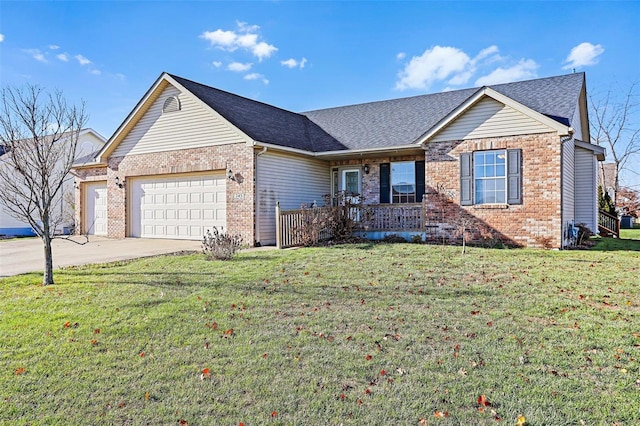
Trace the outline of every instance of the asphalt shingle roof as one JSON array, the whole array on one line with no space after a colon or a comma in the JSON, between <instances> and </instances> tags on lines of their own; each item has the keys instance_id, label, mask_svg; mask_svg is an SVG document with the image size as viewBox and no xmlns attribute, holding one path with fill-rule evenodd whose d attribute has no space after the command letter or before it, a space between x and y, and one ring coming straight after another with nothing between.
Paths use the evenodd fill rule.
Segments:
<instances>
[{"instance_id":1,"label":"asphalt shingle roof","mask_svg":"<svg viewBox=\"0 0 640 426\"><path fill-rule=\"evenodd\" d=\"M341 150L348 149L305 116L217 89L176 76L170 75L174 79L197 97L253 139L260 142L267 143L314 152Z\"/></svg>"},{"instance_id":2,"label":"asphalt shingle roof","mask_svg":"<svg viewBox=\"0 0 640 426\"><path fill-rule=\"evenodd\" d=\"M320 152L405 146L412 144L456 108L481 88L473 88L311 111L298 114L185 79L177 76L171 75L180 84L256 141L313 152ZM584 72L567 75L488 86L500 93L563 124L570 126L584 81Z\"/></svg>"},{"instance_id":3,"label":"asphalt shingle roof","mask_svg":"<svg viewBox=\"0 0 640 426\"><path fill-rule=\"evenodd\" d=\"M473 88L440 93L312 111L303 113L322 128L351 149L362 149L411 145L432 127L481 88ZM561 76L489 86L498 92L534 110L566 125L570 125L578 100L584 79L584 72Z\"/></svg>"}]
</instances>

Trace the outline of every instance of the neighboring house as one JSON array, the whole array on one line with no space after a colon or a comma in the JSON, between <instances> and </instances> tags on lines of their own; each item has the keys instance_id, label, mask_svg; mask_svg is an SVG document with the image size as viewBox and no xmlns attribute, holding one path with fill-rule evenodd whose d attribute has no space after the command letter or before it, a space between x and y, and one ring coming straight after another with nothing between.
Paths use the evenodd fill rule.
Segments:
<instances>
[{"instance_id":1,"label":"neighboring house","mask_svg":"<svg viewBox=\"0 0 640 426\"><path fill-rule=\"evenodd\" d=\"M98 150L102 148L106 142L105 138L92 129L88 128L80 131L76 151L77 149L77 158L84 157L88 157L93 158ZM61 215L68 219L62 228L56 230L57 233L62 233L73 226L75 213L73 204L74 196L74 176L70 174L62 189L61 203L59 207ZM7 236L31 236L36 235L29 224L21 221L13 217L0 205L0 235ZM4 147L0 147L0 167L5 167L4 163L12 153L4 151ZM61 139L58 143L65 143L65 139Z\"/></svg>"},{"instance_id":2,"label":"neighboring house","mask_svg":"<svg viewBox=\"0 0 640 426\"><path fill-rule=\"evenodd\" d=\"M570 243L569 226L582 222L597 232L597 161L604 159L604 149L590 143L585 78L583 73L299 113L290 112L163 72L92 162L76 167L81 182L75 198L83 231L117 238L134 237L201 239L205 229L217 226L241 235L246 243L268 245L276 243L275 206L278 201L282 209L297 209L303 204L322 203L323 195L341 190L363 194L366 204L401 205L424 203L426 216L441 222L430 236L447 237L460 217L472 218L495 238L514 245L561 248Z\"/></svg>"},{"instance_id":3,"label":"neighboring house","mask_svg":"<svg viewBox=\"0 0 640 426\"><path fill-rule=\"evenodd\" d=\"M618 185L616 185L616 180L617 168L615 163L605 163L603 162L599 164L598 183L602 186L604 191L608 193L611 199L615 205L616 199L616 194L619 189Z\"/></svg>"}]
</instances>

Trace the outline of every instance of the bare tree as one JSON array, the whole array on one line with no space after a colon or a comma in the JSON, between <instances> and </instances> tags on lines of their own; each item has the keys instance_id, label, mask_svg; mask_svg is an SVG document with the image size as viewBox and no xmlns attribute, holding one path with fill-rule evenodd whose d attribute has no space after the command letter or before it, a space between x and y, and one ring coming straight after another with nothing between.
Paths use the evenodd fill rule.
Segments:
<instances>
[{"instance_id":1,"label":"bare tree","mask_svg":"<svg viewBox=\"0 0 640 426\"><path fill-rule=\"evenodd\" d=\"M57 236L56 231L63 223L65 216L62 206L64 196L63 189L76 156L76 152L80 131L87 120L83 102L80 106L68 105L61 92L47 93L39 86L27 85L19 88L13 87L2 88L0 99L0 142L8 153L3 156L0 166L0 203L8 214L18 220L28 223L42 240L44 245L45 269L43 279L43 285L54 284L53 271L52 240Z\"/></svg>"},{"instance_id":2,"label":"bare tree","mask_svg":"<svg viewBox=\"0 0 640 426\"><path fill-rule=\"evenodd\" d=\"M638 119L639 105L638 82L631 84L627 91L615 91L609 90L604 96L596 98L590 96L591 113L590 115L591 135L597 144L606 147L609 155L615 165L615 169L613 186L615 203L619 186L620 171L627 170L628 161L640 152L640 123Z\"/></svg>"}]
</instances>

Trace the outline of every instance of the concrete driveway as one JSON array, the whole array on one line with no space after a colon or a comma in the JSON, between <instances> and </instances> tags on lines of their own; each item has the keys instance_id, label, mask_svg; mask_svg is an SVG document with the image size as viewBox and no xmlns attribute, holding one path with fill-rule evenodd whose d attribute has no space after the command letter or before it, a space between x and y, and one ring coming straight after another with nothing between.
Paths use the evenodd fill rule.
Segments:
<instances>
[{"instance_id":1,"label":"concrete driveway","mask_svg":"<svg viewBox=\"0 0 640 426\"><path fill-rule=\"evenodd\" d=\"M201 241L173 240L130 238L119 240L95 236L89 236L89 242L83 245L61 239L55 239L52 246L53 254L54 270L60 267L109 262L184 251L201 251ZM0 241L0 278L30 272L44 271L44 257L42 241L38 238L23 238ZM81 242L87 241L85 237L72 237L74 241Z\"/></svg>"}]
</instances>

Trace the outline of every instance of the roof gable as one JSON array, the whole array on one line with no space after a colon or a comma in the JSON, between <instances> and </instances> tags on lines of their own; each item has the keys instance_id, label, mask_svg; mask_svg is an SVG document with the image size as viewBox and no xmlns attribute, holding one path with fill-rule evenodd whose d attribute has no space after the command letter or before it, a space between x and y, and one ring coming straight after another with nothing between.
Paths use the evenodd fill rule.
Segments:
<instances>
[{"instance_id":1,"label":"roof gable","mask_svg":"<svg viewBox=\"0 0 640 426\"><path fill-rule=\"evenodd\" d=\"M432 136L459 115L488 93L495 99L560 131L570 126L584 85L584 73L577 73L562 76L495 85L489 87L468 89L432 94L305 112L304 114L337 139L353 150L374 149L385 147L404 147L423 142L426 136Z\"/></svg>"},{"instance_id":2,"label":"roof gable","mask_svg":"<svg viewBox=\"0 0 640 426\"><path fill-rule=\"evenodd\" d=\"M444 117L434 126L425 133L416 143L420 144L432 140L451 140L471 138L481 135L485 137L502 136L532 133L539 133L547 131L555 131L562 135L569 135L569 127L530 108L500 93L489 87L484 87ZM488 112L481 108L482 103L488 99L492 99L491 105L502 104L502 108ZM471 126L464 127L464 123L453 128L449 131L445 130L460 120L465 116L471 116ZM508 122L500 122L500 118L495 115L504 115ZM465 129L472 133L465 134Z\"/></svg>"},{"instance_id":3,"label":"roof gable","mask_svg":"<svg viewBox=\"0 0 640 426\"><path fill-rule=\"evenodd\" d=\"M161 92L146 110L133 127L122 137L120 142L111 155L116 157L157 152L163 152L183 149L200 148L215 145L235 143L249 143L251 139L213 110L203 103L196 97L177 83L171 81L169 85L160 90ZM165 107L168 102L170 106L167 110Z\"/></svg>"},{"instance_id":4,"label":"roof gable","mask_svg":"<svg viewBox=\"0 0 640 426\"><path fill-rule=\"evenodd\" d=\"M345 150L345 146L303 115L284 110L270 105L249 99L176 76L170 76L231 123L240 129L255 141L311 152L317 152L339 150Z\"/></svg>"},{"instance_id":5,"label":"roof gable","mask_svg":"<svg viewBox=\"0 0 640 426\"><path fill-rule=\"evenodd\" d=\"M440 141L477 139L488 137L497 137L550 132L556 130L511 107L504 104L488 96L485 96L428 140L435 142Z\"/></svg>"}]
</instances>

